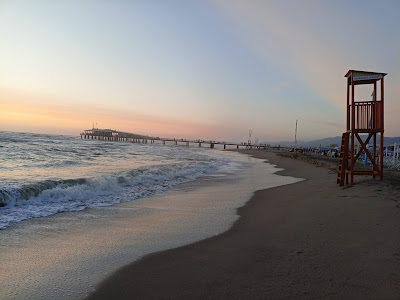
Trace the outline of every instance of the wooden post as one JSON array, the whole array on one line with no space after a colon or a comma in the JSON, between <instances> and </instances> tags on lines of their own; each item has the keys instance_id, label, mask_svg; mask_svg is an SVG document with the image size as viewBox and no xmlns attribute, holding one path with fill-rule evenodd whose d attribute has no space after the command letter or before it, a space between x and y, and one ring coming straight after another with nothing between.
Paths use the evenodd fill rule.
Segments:
<instances>
[{"instance_id":1,"label":"wooden post","mask_svg":"<svg viewBox=\"0 0 400 300\"><path fill-rule=\"evenodd\" d=\"M354 89L354 85L353 74L351 77L351 104L351 153L350 178L350 184L353 185L354 181L354 162L355 164L354 157L354 153L355 147L354 149L355 121L355 108Z\"/></svg>"},{"instance_id":2,"label":"wooden post","mask_svg":"<svg viewBox=\"0 0 400 300\"><path fill-rule=\"evenodd\" d=\"M347 111L346 109L347 113L347 124L346 122L347 126L345 127L347 127L347 131L350 130L350 90L349 92L350 84L350 80L351 82L350 76L347 80Z\"/></svg>"},{"instance_id":3,"label":"wooden post","mask_svg":"<svg viewBox=\"0 0 400 300\"><path fill-rule=\"evenodd\" d=\"M374 82L374 93L372 105L371 110L371 128L376 129L377 129L377 123L376 121L377 117L376 113L377 107L376 102L377 98L376 89L376 82ZM377 157L376 156L376 140L377 134L375 131L373 134L373 151L372 156L376 162ZM376 163L372 165L372 170L373 172L372 177L375 178L375 172L377 171L376 167Z\"/></svg>"},{"instance_id":4,"label":"wooden post","mask_svg":"<svg viewBox=\"0 0 400 300\"><path fill-rule=\"evenodd\" d=\"M382 182L383 178L383 155L384 135L384 79L382 76L381 83L381 114L380 119L381 117L380 140L380 179Z\"/></svg>"}]
</instances>

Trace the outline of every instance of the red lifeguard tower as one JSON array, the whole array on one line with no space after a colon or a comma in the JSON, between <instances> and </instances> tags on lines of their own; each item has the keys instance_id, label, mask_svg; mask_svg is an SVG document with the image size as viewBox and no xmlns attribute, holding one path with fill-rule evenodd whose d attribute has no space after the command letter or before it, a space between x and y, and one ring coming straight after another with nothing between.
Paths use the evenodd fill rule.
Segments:
<instances>
[{"instance_id":1,"label":"red lifeguard tower","mask_svg":"<svg viewBox=\"0 0 400 300\"><path fill-rule=\"evenodd\" d=\"M350 185L354 184L354 175L365 175L380 176L381 181L383 178L383 153L384 131L384 78L388 73L369 72L354 70L349 70L345 76L347 80L347 130L343 133L342 138L340 160L337 178L337 184L344 185L345 178L348 185L348 175L350 175ZM373 97L372 101L355 101L355 94L354 90L356 85L364 85L367 84L373 84ZM355 163L364 150L365 153L372 165L372 170L355 170ZM380 80L380 101L377 100L377 84ZM373 142L372 152L367 148L371 138ZM379 150L377 154L377 135L380 135ZM357 139L360 146L358 152L355 148L355 142ZM368 134L367 138L363 141L359 134ZM350 144L350 153L349 150L349 142Z\"/></svg>"}]
</instances>

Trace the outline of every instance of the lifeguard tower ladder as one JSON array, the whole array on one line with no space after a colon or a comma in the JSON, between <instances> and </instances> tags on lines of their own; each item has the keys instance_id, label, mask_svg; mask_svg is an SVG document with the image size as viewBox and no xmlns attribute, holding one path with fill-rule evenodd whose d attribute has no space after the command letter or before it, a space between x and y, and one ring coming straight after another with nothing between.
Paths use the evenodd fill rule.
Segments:
<instances>
[{"instance_id":1,"label":"lifeguard tower ladder","mask_svg":"<svg viewBox=\"0 0 400 300\"><path fill-rule=\"evenodd\" d=\"M354 175L372 175L372 177L379 176L381 181L383 178L383 153L384 131L384 78L388 73L369 72L354 70L349 70L345 76L347 80L347 130L343 133L338 173L337 178L337 184L344 185L345 178L348 185L348 177L350 174L350 185L354 185ZM373 84L373 101L355 101L354 86L364 84ZM357 160L364 151L372 165L372 170L355 170L355 164ZM380 81L380 101L377 100L377 82ZM372 152L367 148L371 138L373 142ZM377 154L377 135L380 134L379 150ZM357 139L360 146L356 154L355 143ZM359 134L368 134L367 138L363 141Z\"/></svg>"}]
</instances>

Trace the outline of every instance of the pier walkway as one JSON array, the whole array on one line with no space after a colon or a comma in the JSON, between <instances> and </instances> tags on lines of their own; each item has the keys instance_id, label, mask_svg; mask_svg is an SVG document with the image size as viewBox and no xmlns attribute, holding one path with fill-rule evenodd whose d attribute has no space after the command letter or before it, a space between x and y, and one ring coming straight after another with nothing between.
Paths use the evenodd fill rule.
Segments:
<instances>
[{"instance_id":1,"label":"pier walkway","mask_svg":"<svg viewBox=\"0 0 400 300\"><path fill-rule=\"evenodd\" d=\"M114 130L108 129L94 129L84 130L80 135L82 139L93 139L107 141L118 141L136 143L149 144L147 143L153 144L157 143L162 144L184 145L188 146L191 144L197 144L199 148L206 144L211 149L215 148L215 145L223 145L223 149L227 149L228 146L236 147L236 149L266 149L267 145L254 145L246 143L241 143L221 141L216 141L197 139L185 139L152 137L130 133L122 132Z\"/></svg>"}]
</instances>

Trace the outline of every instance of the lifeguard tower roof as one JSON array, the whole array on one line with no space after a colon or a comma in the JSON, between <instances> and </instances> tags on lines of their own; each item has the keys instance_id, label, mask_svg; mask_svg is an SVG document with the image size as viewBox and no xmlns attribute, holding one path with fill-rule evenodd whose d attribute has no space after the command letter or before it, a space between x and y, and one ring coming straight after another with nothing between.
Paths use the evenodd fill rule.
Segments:
<instances>
[{"instance_id":1,"label":"lifeguard tower roof","mask_svg":"<svg viewBox=\"0 0 400 300\"><path fill-rule=\"evenodd\" d=\"M373 83L383 78L383 77L387 75L387 73L372 72L356 70L350 70L346 73L345 77L352 77L354 84L355 85L364 84L368 84Z\"/></svg>"}]
</instances>

